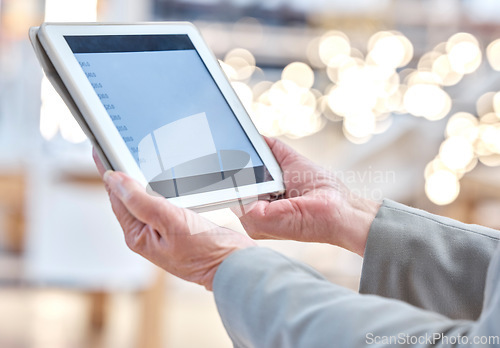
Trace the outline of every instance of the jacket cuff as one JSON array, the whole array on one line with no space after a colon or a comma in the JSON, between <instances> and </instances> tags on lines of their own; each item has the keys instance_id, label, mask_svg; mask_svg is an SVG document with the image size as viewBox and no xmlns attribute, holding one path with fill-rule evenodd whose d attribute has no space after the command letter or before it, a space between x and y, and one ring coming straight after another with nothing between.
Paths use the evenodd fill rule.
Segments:
<instances>
[{"instance_id":1,"label":"jacket cuff","mask_svg":"<svg viewBox=\"0 0 500 348\"><path fill-rule=\"evenodd\" d=\"M477 225L469 225L447 218L435 215L385 199L371 226L365 251L360 287L360 293L373 294L401 300L424 309L432 310L456 319L476 319L481 312L484 287L488 266L498 244L500 232ZM443 293L448 294L449 301L443 300Z\"/></svg>"}]
</instances>

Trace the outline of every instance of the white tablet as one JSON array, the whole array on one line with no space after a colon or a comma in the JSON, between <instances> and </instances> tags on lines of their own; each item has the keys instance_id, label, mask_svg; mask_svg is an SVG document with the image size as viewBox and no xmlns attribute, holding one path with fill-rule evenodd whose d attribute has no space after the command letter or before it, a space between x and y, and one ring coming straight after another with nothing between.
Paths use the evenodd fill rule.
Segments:
<instances>
[{"instance_id":1,"label":"white tablet","mask_svg":"<svg viewBox=\"0 0 500 348\"><path fill-rule=\"evenodd\" d=\"M56 24L46 23L30 30L30 37L38 57L47 75L67 104L84 131L98 149L103 160L110 168L127 173L149 189L167 198L176 205L201 211L227 206L237 202L244 203L256 198L270 199L284 192L281 170L266 143L255 127L212 53L195 27L189 23L171 22L146 24Z\"/></svg>"}]
</instances>

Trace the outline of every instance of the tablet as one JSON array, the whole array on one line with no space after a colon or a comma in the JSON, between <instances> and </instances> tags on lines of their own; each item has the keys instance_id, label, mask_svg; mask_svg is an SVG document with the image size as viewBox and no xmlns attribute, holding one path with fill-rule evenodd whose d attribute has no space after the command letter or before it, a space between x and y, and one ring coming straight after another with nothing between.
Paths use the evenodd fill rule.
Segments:
<instances>
[{"instance_id":1,"label":"tablet","mask_svg":"<svg viewBox=\"0 0 500 348\"><path fill-rule=\"evenodd\" d=\"M205 43L197 29L190 23L170 22L146 24L56 24L46 23L30 30L30 37L41 64L49 79L63 98L84 131L97 149L100 156L109 169L123 171L137 180L150 191L162 195L176 205L201 211L247 203L254 199L273 199L284 192L281 169L265 141L256 129L215 57Z\"/></svg>"}]
</instances>

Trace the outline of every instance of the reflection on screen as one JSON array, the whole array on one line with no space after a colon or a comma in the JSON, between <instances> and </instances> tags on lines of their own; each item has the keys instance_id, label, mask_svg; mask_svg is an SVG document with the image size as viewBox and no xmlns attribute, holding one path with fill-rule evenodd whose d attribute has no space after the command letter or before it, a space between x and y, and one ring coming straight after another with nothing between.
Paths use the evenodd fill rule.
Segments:
<instances>
[{"instance_id":1,"label":"reflection on screen","mask_svg":"<svg viewBox=\"0 0 500 348\"><path fill-rule=\"evenodd\" d=\"M201 59L187 35L128 35L124 36L69 36L65 37L79 63L140 168L153 189L166 197L173 197L252 184L272 180L270 175Z\"/></svg>"}]
</instances>

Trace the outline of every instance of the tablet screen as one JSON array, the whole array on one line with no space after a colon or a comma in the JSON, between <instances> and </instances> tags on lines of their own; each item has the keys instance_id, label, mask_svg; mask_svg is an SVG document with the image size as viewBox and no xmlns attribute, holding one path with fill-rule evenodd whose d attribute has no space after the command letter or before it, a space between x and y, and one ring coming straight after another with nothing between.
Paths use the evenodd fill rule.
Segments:
<instances>
[{"instance_id":1,"label":"tablet screen","mask_svg":"<svg viewBox=\"0 0 500 348\"><path fill-rule=\"evenodd\" d=\"M153 189L167 198L253 184L273 180L269 173L195 48L188 35L99 35L95 36L64 36L68 44L147 180Z\"/></svg>"}]
</instances>

